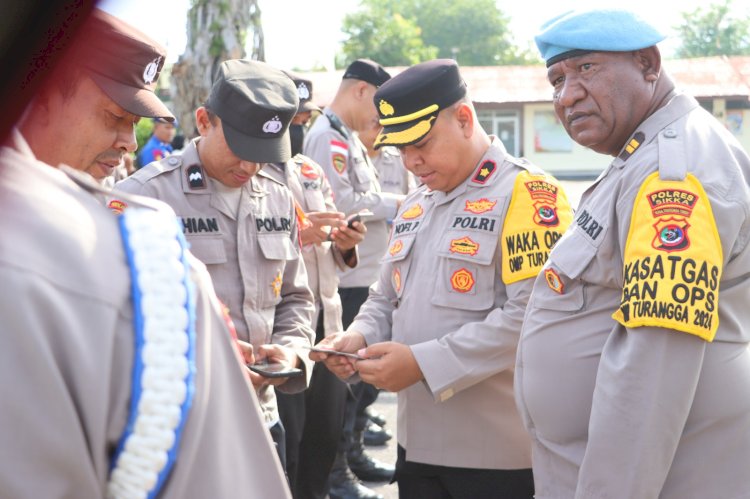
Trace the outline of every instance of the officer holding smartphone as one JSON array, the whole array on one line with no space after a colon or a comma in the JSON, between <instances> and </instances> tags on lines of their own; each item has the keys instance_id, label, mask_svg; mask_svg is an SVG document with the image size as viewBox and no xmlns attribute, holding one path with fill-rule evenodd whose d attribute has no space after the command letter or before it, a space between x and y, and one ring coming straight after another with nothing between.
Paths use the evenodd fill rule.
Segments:
<instances>
[{"instance_id":1,"label":"officer holding smartphone","mask_svg":"<svg viewBox=\"0 0 750 499\"><path fill-rule=\"evenodd\" d=\"M229 60L222 63L206 104L196 110L196 122L200 137L192 141L179 156L174 155L146 166L116 185L116 189L154 197L170 204L182 221L184 232L194 254L206 264L220 298L228 308L239 339L251 344L257 361L265 359L303 370L305 376L273 378L250 372L268 425L283 464L285 460L284 429L278 414L275 390L292 393L303 391L308 385L312 370L307 349L315 335L310 327L313 311L313 302L298 241L298 220L292 195L286 187L260 170L266 162L287 161L291 156L288 126L298 107L297 90L290 79L280 71L260 61Z\"/></svg>"}]
</instances>

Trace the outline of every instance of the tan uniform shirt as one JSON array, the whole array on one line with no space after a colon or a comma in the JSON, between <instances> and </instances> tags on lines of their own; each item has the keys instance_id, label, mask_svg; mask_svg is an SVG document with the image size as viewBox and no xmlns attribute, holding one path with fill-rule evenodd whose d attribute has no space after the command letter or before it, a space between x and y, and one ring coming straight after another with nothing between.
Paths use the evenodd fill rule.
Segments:
<instances>
[{"instance_id":1,"label":"tan uniform shirt","mask_svg":"<svg viewBox=\"0 0 750 499\"><path fill-rule=\"evenodd\" d=\"M584 194L573 225L551 252L544 272L557 273L557 291L540 275L535 284L524 322L516 373L516 392L524 422L533 437L534 472L537 498L665 498L750 498L747 468L750 457L750 306L750 160L732 136L692 98L680 94L642 123L626 149ZM673 200L691 200L683 180L686 173L695 175L702 185L713 212L723 253L723 268L717 300L719 325L713 343L675 329L654 326L624 327L611 316L621 304L624 282L624 257L634 204L644 179L658 170L661 179L673 179ZM671 275L689 284L681 289L697 289L712 281L693 260L685 260L680 250L649 250L651 264L658 258L667 263L657 285L664 285ZM651 298L649 289L642 287L639 308L668 319L672 311ZM629 279L647 282L655 269L644 257L635 274L630 266ZM682 228L683 242L698 243L712 234L693 231L689 225ZM668 235L654 221L640 224L656 238L644 246L659 245L657 237ZM688 299L684 304L686 326L702 319ZM687 213L675 203L669 209L677 215L666 216L674 222ZM631 298L637 289L630 287Z\"/></svg>"},{"instance_id":2,"label":"tan uniform shirt","mask_svg":"<svg viewBox=\"0 0 750 499\"><path fill-rule=\"evenodd\" d=\"M406 449L408 461L456 467L491 469L522 469L531 467L531 444L516 409L513 393L513 369L518 338L533 279L524 279L505 285L502 279L501 253L506 243L501 237L517 174L523 172L542 173L538 168L509 156L498 139L494 139L474 173L450 193L429 190L423 186L407 197L394 223L390 244L378 281L371 289L369 298L348 330L363 333L368 345L390 340L409 345L424 375L424 381L398 392L398 442Z\"/></svg>"},{"instance_id":3,"label":"tan uniform shirt","mask_svg":"<svg viewBox=\"0 0 750 499\"><path fill-rule=\"evenodd\" d=\"M319 244L303 246L302 251L308 277L308 282L316 301L316 311L312 324L317 324L318 316L322 309L324 316L324 329L326 335L342 331L342 305L338 290L339 279L336 271L347 268L340 251L330 241ZM324 212L338 211L334 203L331 188L321 167L309 158L298 154L284 165L269 164L264 167L264 172L275 179L287 185L303 212Z\"/></svg>"},{"instance_id":4,"label":"tan uniform shirt","mask_svg":"<svg viewBox=\"0 0 750 499\"><path fill-rule=\"evenodd\" d=\"M382 192L377 177L377 173L366 154L366 150L355 134L345 126L335 114L327 109L316 120L306 136L303 149L304 154L323 167L334 194L334 201L339 210L348 215L368 208L375 216L366 222L367 232L363 241L358 245L359 263L355 268L346 270L340 273L340 288L358 287L368 287L377 280L380 260L383 256L387 247L388 232L387 221L392 220L396 213L398 202L403 199L403 195ZM332 126L331 120L338 126Z\"/></svg>"},{"instance_id":5,"label":"tan uniform shirt","mask_svg":"<svg viewBox=\"0 0 750 499\"><path fill-rule=\"evenodd\" d=\"M297 223L292 196L287 188L260 172L242 187L237 216L225 198L215 191L201 165L194 139L180 156L173 155L146 166L116 185L116 189L160 199L170 205L182 220L185 235L195 256L206 264L219 297L228 308L239 338L256 346L269 343L281 344L296 350L306 372L306 377L292 378L276 388L284 392L293 393L304 390L308 386L312 364L304 347L310 345L314 337L311 327L313 301L298 244ZM259 395L266 420L271 424L278 418L273 387L265 386Z\"/></svg>"},{"instance_id":6,"label":"tan uniform shirt","mask_svg":"<svg viewBox=\"0 0 750 499\"><path fill-rule=\"evenodd\" d=\"M17 499L60 498L95 499L104 497L110 459L128 419L134 351L133 303L131 299L130 276L115 215L62 172L37 161L21 139L12 147L0 148L0 206L7 215L0 220L0 283L0 396L4 402L0 415L0 496ZM192 272L197 291L196 362L195 391L174 467L159 497L179 499L235 496L237 490L249 490L261 497L290 497L276 454L262 420L257 400L243 374L204 267L196 260Z\"/></svg>"}]
</instances>

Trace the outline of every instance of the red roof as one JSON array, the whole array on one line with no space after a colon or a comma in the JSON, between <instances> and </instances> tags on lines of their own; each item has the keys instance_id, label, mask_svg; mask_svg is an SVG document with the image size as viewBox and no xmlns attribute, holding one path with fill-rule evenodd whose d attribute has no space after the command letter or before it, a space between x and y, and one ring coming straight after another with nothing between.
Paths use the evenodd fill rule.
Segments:
<instances>
[{"instance_id":1,"label":"red roof","mask_svg":"<svg viewBox=\"0 0 750 499\"><path fill-rule=\"evenodd\" d=\"M700 58L665 60L662 65L675 81L678 87L697 98L730 97L750 100L750 57L736 57L719 56ZM546 78L546 69L541 65L528 66L467 66L461 68L461 73L466 81L473 101L477 103L520 103L551 102L552 90ZM314 102L324 108L333 99L343 74L343 70L332 72L315 72L301 73L313 83ZM388 67L388 72L394 76L406 67Z\"/></svg>"}]
</instances>

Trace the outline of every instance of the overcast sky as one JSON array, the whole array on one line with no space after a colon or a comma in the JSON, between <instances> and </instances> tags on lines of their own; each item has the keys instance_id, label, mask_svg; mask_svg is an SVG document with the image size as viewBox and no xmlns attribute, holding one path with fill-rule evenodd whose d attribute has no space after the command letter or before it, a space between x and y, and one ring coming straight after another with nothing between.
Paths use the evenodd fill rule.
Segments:
<instances>
[{"instance_id":1,"label":"overcast sky","mask_svg":"<svg viewBox=\"0 0 750 499\"><path fill-rule=\"evenodd\" d=\"M343 37L339 30L344 15L357 9L360 0L260 0L260 4L266 48L266 61L282 69L308 69L318 65L333 69L334 56ZM668 34L672 34L672 26L681 22L680 11L691 11L700 6L707 6L711 0L681 0L677 2L665 2L657 0L630 0L626 3L613 0L497 0L498 7L511 17L511 27L517 44L525 46L532 41L534 33L544 21L571 8L604 7L626 7L638 12ZM184 50L186 42L186 15L191 0L102 0L100 7L130 22L165 45L168 50L168 61L175 61ZM741 16L750 17L750 3L746 0L734 0L734 7ZM668 40L660 45L667 56L674 50L675 43ZM679 12L669 5L679 5Z\"/></svg>"}]
</instances>

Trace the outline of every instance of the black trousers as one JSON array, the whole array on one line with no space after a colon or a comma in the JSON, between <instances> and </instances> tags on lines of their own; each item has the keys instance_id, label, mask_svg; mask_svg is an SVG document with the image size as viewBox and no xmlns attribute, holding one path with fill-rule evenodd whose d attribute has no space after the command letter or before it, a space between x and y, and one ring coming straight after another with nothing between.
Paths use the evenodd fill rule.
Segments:
<instances>
[{"instance_id":1,"label":"black trousers","mask_svg":"<svg viewBox=\"0 0 750 499\"><path fill-rule=\"evenodd\" d=\"M398 485L400 499L533 499L534 493L533 475L531 469L509 470L496 470L450 467L411 462L406 460L406 453L403 447L398 446L395 479Z\"/></svg>"},{"instance_id":2,"label":"black trousers","mask_svg":"<svg viewBox=\"0 0 750 499\"><path fill-rule=\"evenodd\" d=\"M324 499L328 492L328 477L335 457L343 426L344 407L347 394L346 384L340 380L321 363L317 363L313 369L309 388L303 392L295 394L285 394L277 392L277 398L280 416L286 431L286 469L294 499ZM316 343L324 338L323 315L321 311L316 329Z\"/></svg>"},{"instance_id":3,"label":"black trousers","mask_svg":"<svg viewBox=\"0 0 750 499\"><path fill-rule=\"evenodd\" d=\"M340 450L346 451L348 441L345 437L355 431L362 431L366 425L367 419L364 412L377 398L379 391L376 387L364 382L360 382L350 386L351 390L347 396L344 420L344 434L341 441ZM341 298L343 308L342 319L344 330L352 323L361 307L367 299L370 289L366 287L355 287L353 288L339 288L339 294Z\"/></svg>"}]
</instances>

